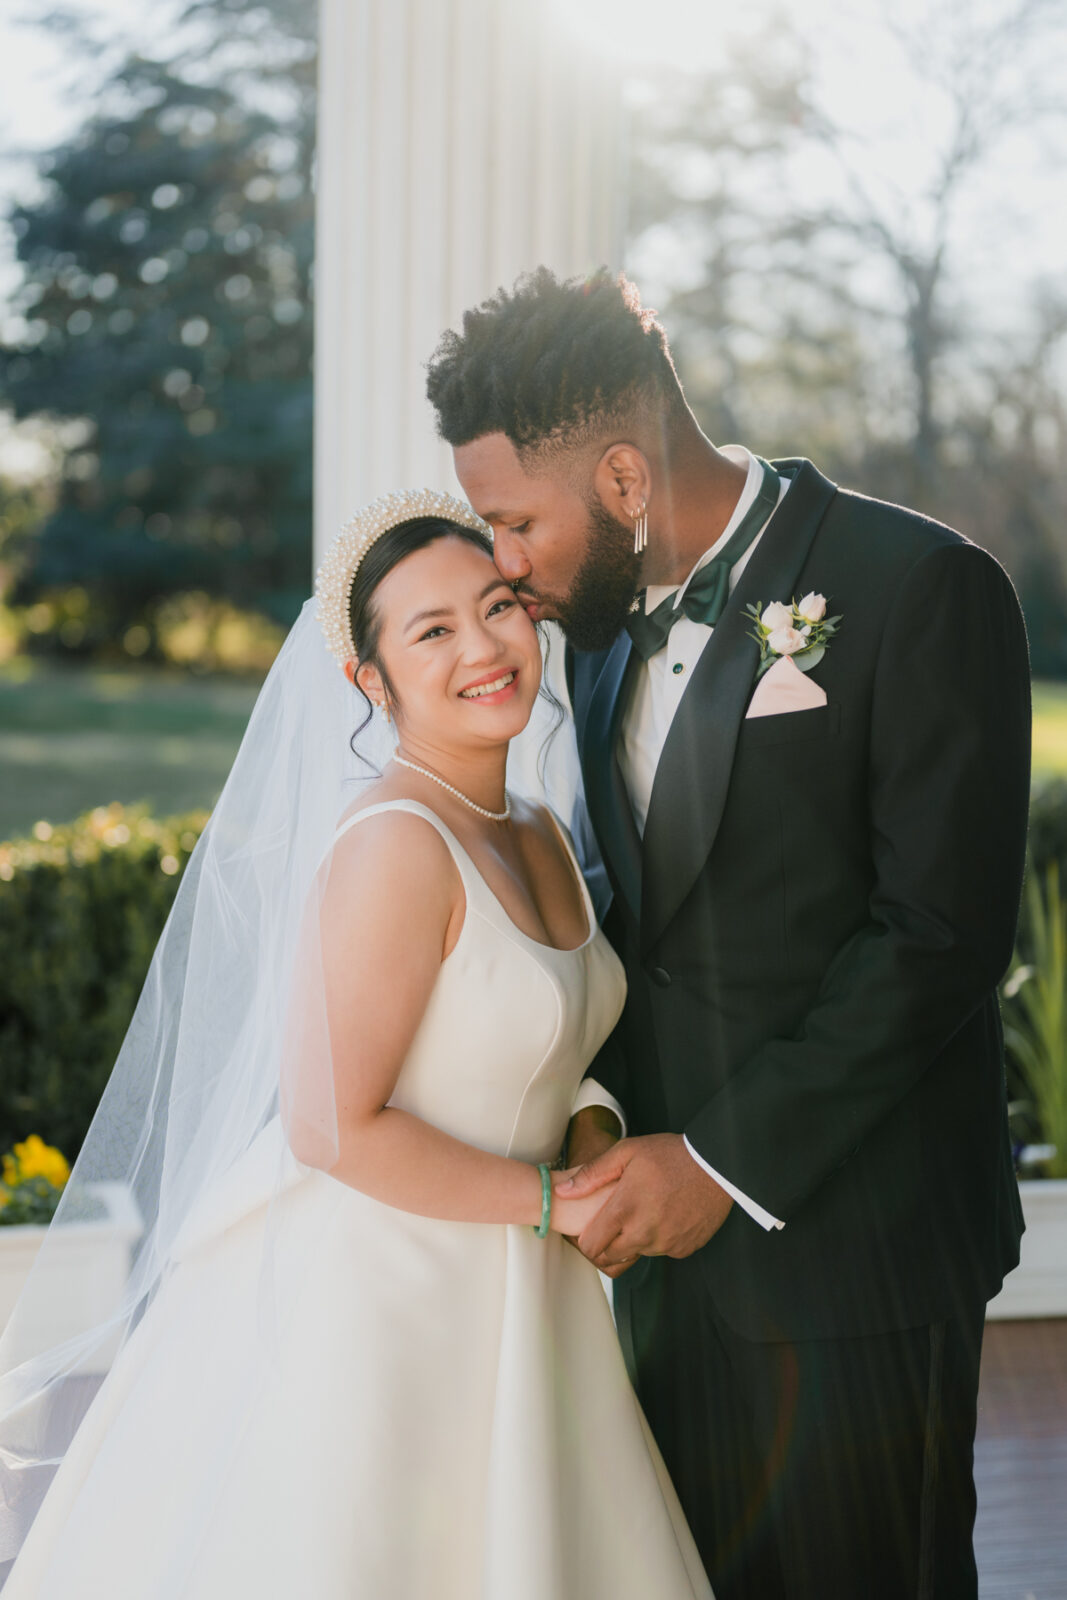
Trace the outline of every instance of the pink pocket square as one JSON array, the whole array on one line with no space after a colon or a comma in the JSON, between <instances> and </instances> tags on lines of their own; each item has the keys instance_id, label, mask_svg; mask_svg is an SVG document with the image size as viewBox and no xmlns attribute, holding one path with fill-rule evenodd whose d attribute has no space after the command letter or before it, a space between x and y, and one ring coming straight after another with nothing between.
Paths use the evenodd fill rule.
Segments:
<instances>
[{"instance_id":1,"label":"pink pocket square","mask_svg":"<svg viewBox=\"0 0 1067 1600\"><path fill-rule=\"evenodd\" d=\"M797 667L791 658L783 655L761 678L754 692L745 719L810 709L824 705L828 702L826 693Z\"/></svg>"}]
</instances>

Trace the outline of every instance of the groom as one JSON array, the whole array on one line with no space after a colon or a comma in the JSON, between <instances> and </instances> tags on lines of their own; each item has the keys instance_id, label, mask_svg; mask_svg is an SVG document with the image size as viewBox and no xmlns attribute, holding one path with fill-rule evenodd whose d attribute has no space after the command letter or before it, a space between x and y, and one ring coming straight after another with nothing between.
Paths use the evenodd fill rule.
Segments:
<instances>
[{"instance_id":1,"label":"groom","mask_svg":"<svg viewBox=\"0 0 1067 1600\"><path fill-rule=\"evenodd\" d=\"M543 268L464 317L462 333L445 335L429 367L429 393L469 501L494 528L497 563L535 619L557 619L568 638L567 671L589 811L614 895L605 926L628 971L624 1018L594 1066L569 1142L574 1194L619 1182L578 1247L615 1282L619 1333L638 1392L721 1600L955 1600L974 1596L972 1447L984 1306L1018 1258L1021 1216L1010 1151L996 985L1012 955L1028 805L1029 675L1024 628L1011 582L992 557L937 522L838 488L803 458L766 463L738 446L717 448L701 432L682 395L662 329L623 278L560 282Z\"/></svg>"}]
</instances>

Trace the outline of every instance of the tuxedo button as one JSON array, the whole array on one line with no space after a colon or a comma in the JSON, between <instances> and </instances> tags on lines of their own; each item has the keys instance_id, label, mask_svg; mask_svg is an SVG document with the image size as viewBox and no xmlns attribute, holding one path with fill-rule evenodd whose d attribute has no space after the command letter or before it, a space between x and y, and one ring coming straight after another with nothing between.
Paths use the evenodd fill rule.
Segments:
<instances>
[{"instance_id":1,"label":"tuxedo button","mask_svg":"<svg viewBox=\"0 0 1067 1600\"><path fill-rule=\"evenodd\" d=\"M664 988L671 986L672 980L670 973L666 969L657 966L651 970L650 975L652 981L659 987Z\"/></svg>"},{"instance_id":2,"label":"tuxedo button","mask_svg":"<svg viewBox=\"0 0 1067 1600\"><path fill-rule=\"evenodd\" d=\"M672 670L675 675L679 675L683 673L685 669L683 663L679 662L674 664Z\"/></svg>"}]
</instances>

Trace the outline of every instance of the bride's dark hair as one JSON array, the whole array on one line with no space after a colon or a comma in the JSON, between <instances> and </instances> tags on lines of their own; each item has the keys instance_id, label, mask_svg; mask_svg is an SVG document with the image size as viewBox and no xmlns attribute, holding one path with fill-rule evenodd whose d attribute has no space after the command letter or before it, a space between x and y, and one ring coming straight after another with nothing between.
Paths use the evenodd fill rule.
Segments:
<instances>
[{"instance_id":1,"label":"bride's dark hair","mask_svg":"<svg viewBox=\"0 0 1067 1600\"><path fill-rule=\"evenodd\" d=\"M378 671L390 700L396 702L395 691L379 655L382 618L374 600L377 589L388 574L406 557L445 537L460 538L476 546L493 559L492 540L484 533L440 517L421 517L399 523L374 542L358 567L350 596L350 620L352 637L359 665L372 664ZM357 681L355 686L365 701L368 710L364 720L352 736L353 740L364 730L373 716L374 707Z\"/></svg>"}]
</instances>

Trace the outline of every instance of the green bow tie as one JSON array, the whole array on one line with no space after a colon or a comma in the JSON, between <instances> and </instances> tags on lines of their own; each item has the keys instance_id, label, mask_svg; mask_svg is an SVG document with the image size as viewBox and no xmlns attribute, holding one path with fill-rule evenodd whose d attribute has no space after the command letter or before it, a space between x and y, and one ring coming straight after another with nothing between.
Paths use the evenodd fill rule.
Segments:
<instances>
[{"instance_id":1,"label":"green bow tie","mask_svg":"<svg viewBox=\"0 0 1067 1600\"><path fill-rule=\"evenodd\" d=\"M729 579L732 568L750 546L777 505L780 489L779 476L765 460L758 458L764 476L757 497L720 553L698 570L689 584L679 605L676 591L666 597L650 615L642 609L629 615L626 625L635 649L646 661L664 647L672 627L684 614L691 620L713 626L717 623L729 596Z\"/></svg>"}]
</instances>

